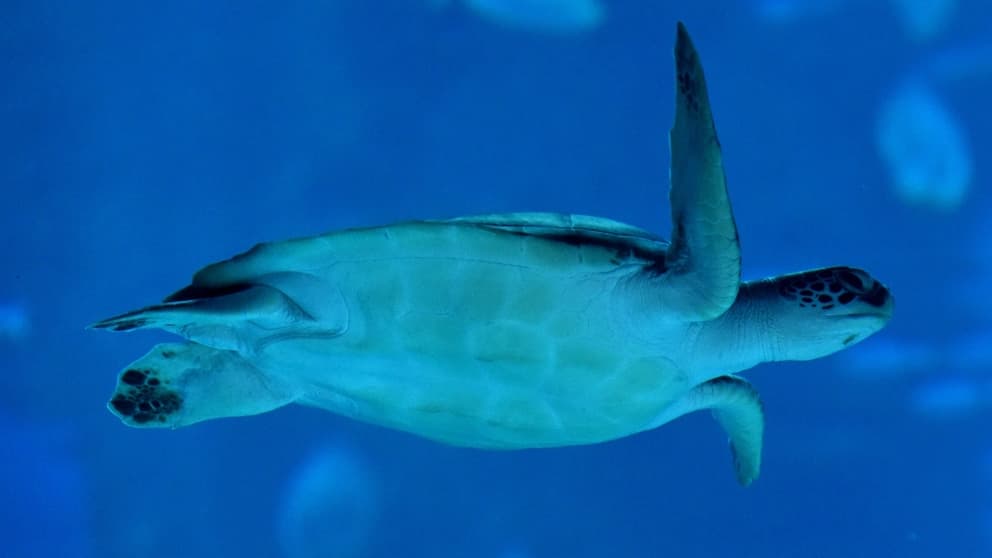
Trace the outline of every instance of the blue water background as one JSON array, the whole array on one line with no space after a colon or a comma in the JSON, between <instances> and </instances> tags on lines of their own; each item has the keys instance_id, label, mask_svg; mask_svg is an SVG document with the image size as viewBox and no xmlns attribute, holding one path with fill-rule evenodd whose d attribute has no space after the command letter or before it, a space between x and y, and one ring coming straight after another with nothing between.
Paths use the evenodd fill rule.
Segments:
<instances>
[{"instance_id":1,"label":"blue water background","mask_svg":"<svg viewBox=\"0 0 992 558\"><path fill-rule=\"evenodd\" d=\"M705 412L686 417L655 431L592 447L498 453L452 448L302 407L168 431L128 429L104 409L119 370L164 334L111 335L82 329L92 321L157 300L187 283L193 270L262 241L405 219L519 210L542 210L605 215L669 236L667 132L673 113L672 47L676 20L686 21L705 63L749 277L837 263L863 266L890 285L897 299L897 317L880 337L944 344L989 326L992 244L977 233L990 216L991 78L987 73L943 85L940 92L966 124L976 160L974 191L960 210L950 213L903 205L890 189L872 137L877 108L893 85L943 48L992 37L992 9L979 0L965 1L948 32L924 45L907 40L884 2L866 2L789 26L762 26L745 2L612 2L602 28L577 36L548 36L496 27L456 5L431 10L418 0L322 2L8 2L0 29L0 255L0 298L18 303L31 321L22 337L0 338L0 473L0 556L183 557L280 555L275 532L280 493L300 461L321 443L343 443L360 453L378 483L378 514L368 557L497 557L509 548L537 558L987 556L992 549L991 405L947 420L920 414L906 404L920 377L863 378L846 372L843 358L762 366L746 374L762 393L768 419L762 477L747 490L735 485L724 435Z\"/></svg>"}]
</instances>

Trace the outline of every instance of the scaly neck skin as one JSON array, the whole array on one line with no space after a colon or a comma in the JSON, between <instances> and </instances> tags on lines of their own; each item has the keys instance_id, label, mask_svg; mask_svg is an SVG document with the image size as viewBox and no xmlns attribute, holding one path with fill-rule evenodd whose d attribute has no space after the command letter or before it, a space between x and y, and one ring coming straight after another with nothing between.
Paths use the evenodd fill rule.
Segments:
<instances>
[{"instance_id":1,"label":"scaly neck skin","mask_svg":"<svg viewBox=\"0 0 992 558\"><path fill-rule=\"evenodd\" d=\"M780 326L775 319L775 309L771 306L776 303L775 286L767 280L742 283L735 302L723 315L711 321L701 322L692 349L692 373L701 380L745 370L763 362L778 360L779 352L777 338Z\"/></svg>"}]
</instances>

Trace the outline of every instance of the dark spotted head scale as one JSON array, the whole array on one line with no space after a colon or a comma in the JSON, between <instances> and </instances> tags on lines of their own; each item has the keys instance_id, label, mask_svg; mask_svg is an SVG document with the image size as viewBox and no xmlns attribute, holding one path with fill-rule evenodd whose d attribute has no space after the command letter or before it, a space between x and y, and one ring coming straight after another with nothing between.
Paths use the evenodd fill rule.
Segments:
<instances>
[{"instance_id":1,"label":"dark spotted head scale","mask_svg":"<svg viewBox=\"0 0 992 558\"><path fill-rule=\"evenodd\" d=\"M840 266L803 272L781 278L779 282L779 292L784 298L796 302L800 307L827 310L845 307L857 302L866 304L876 308L881 308L892 304L892 296L886 287L862 269Z\"/></svg>"},{"instance_id":2,"label":"dark spotted head scale","mask_svg":"<svg viewBox=\"0 0 992 558\"><path fill-rule=\"evenodd\" d=\"M878 332L888 324L894 314L894 299L884 285L863 270L844 266L838 266L794 273L763 280L747 282L742 287L743 309L747 311L746 317L755 317L760 330L769 334L770 339L767 360L809 360L827 356L861 341Z\"/></svg>"}]
</instances>

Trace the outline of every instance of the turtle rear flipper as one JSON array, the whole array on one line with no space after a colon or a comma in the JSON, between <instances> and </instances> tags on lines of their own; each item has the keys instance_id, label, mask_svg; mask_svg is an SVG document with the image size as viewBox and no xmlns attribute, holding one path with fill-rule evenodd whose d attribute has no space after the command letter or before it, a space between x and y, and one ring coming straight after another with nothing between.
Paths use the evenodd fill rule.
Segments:
<instances>
[{"instance_id":1,"label":"turtle rear flipper","mask_svg":"<svg viewBox=\"0 0 992 558\"><path fill-rule=\"evenodd\" d=\"M137 427L179 427L214 418L252 415L269 411L292 402L297 395L288 384L264 374L235 352L215 349L195 343L167 343L157 345L148 353L125 368L118 377L118 384L108 406L126 425Z\"/></svg>"},{"instance_id":2,"label":"turtle rear flipper","mask_svg":"<svg viewBox=\"0 0 992 558\"><path fill-rule=\"evenodd\" d=\"M132 311L91 324L90 329L108 329L114 331L128 331L140 329L161 329L215 348L242 350L250 346L260 337L276 329L308 319L307 315L297 304L278 289L264 285L243 285L236 289L229 288L212 292L187 288L167 298L167 302ZM195 294L197 298L187 298L177 297L180 293Z\"/></svg>"}]
</instances>

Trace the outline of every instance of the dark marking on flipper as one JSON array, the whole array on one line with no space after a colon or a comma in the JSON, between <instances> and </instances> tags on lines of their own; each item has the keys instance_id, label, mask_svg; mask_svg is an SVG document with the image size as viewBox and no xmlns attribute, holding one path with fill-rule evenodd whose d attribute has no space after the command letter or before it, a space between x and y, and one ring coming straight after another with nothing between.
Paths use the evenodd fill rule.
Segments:
<instances>
[{"instance_id":1,"label":"dark marking on flipper","mask_svg":"<svg viewBox=\"0 0 992 558\"><path fill-rule=\"evenodd\" d=\"M706 122L709 134L719 148L719 143L709 106L707 87L698 53L683 23L678 21L677 28L677 36L675 52L676 60L676 77L678 93L678 100L682 100L690 113Z\"/></svg>"},{"instance_id":2,"label":"dark marking on flipper","mask_svg":"<svg viewBox=\"0 0 992 558\"><path fill-rule=\"evenodd\" d=\"M681 70L677 77L678 85L680 94L684 97L687 108L692 112L698 114L700 111L700 106L698 98L696 94L697 83L695 78L686 70Z\"/></svg>"},{"instance_id":3,"label":"dark marking on flipper","mask_svg":"<svg viewBox=\"0 0 992 558\"><path fill-rule=\"evenodd\" d=\"M163 303L168 303L189 301L221 297L242 292L251 288L253 285L249 283L238 283L216 287L191 284L168 296L163 301Z\"/></svg>"},{"instance_id":4,"label":"dark marking on flipper","mask_svg":"<svg viewBox=\"0 0 992 558\"><path fill-rule=\"evenodd\" d=\"M136 403L130 398L120 394L117 394L111 399L110 404L117 413L122 416L130 416L134 414L136 409Z\"/></svg>"},{"instance_id":5,"label":"dark marking on flipper","mask_svg":"<svg viewBox=\"0 0 992 558\"><path fill-rule=\"evenodd\" d=\"M133 386L138 386L143 385L148 374L137 370L131 369L124 372L121 377L121 381L126 384Z\"/></svg>"},{"instance_id":6,"label":"dark marking on flipper","mask_svg":"<svg viewBox=\"0 0 992 558\"><path fill-rule=\"evenodd\" d=\"M162 423L167 421L168 416L181 410L183 398L175 391L166 387L164 383L157 377L158 373L154 370L140 370L131 368L125 371L120 375L118 388L109 403L110 408L125 422L133 426L140 426L155 421Z\"/></svg>"},{"instance_id":7,"label":"dark marking on flipper","mask_svg":"<svg viewBox=\"0 0 992 558\"><path fill-rule=\"evenodd\" d=\"M132 319L130 320L122 320L109 323L105 325L101 324L96 324L90 327L97 329L110 329L117 332L128 331L141 328L147 324L147 320L143 319Z\"/></svg>"}]
</instances>

